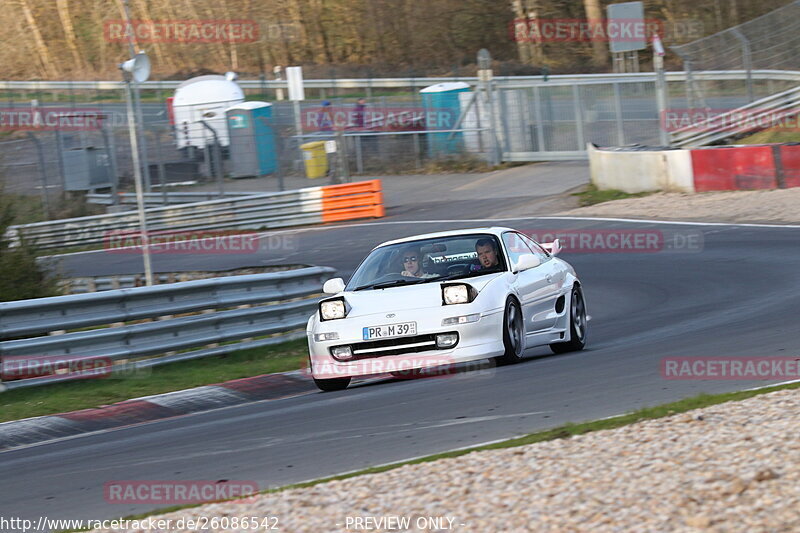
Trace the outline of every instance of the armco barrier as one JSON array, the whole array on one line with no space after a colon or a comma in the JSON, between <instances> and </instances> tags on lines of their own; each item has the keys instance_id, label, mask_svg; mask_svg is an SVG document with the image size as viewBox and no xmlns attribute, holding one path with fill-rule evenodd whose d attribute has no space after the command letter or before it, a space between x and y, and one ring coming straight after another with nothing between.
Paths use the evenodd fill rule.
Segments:
<instances>
[{"instance_id":1,"label":"armco barrier","mask_svg":"<svg viewBox=\"0 0 800 533\"><path fill-rule=\"evenodd\" d=\"M189 231L277 228L385 216L380 179L346 184L306 188L293 191L255 195L147 209L148 229L152 231L184 232ZM33 241L42 249L48 249L100 244L115 231L134 231L138 229L138 217L136 212L125 212L13 226L9 227L7 234L13 245L19 242L20 236Z\"/></svg>"},{"instance_id":2,"label":"armco barrier","mask_svg":"<svg viewBox=\"0 0 800 533\"><path fill-rule=\"evenodd\" d=\"M191 281L166 285L0 303L0 339L13 339L0 341L0 377L7 362L46 357L53 359L63 358L102 359L113 361L110 373L227 353L274 344L288 339L287 332L298 331L293 337L302 336L307 319L316 310L322 283L333 275L334 269L323 267L311 267L291 271ZM51 375L1 382L0 391L94 376L77 372L63 375ZM208 345L226 343L220 347Z\"/></svg>"},{"instance_id":3,"label":"armco barrier","mask_svg":"<svg viewBox=\"0 0 800 533\"><path fill-rule=\"evenodd\" d=\"M193 192L175 191L165 194L158 192L143 193L143 199L146 206L152 206L156 207L165 204L164 200L166 196L166 205L193 203L220 199L220 192L214 192L203 191ZM85 195L88 203L103 205L110 205L114 204L115 198L110 194L94 193L90 193ZM118 204L123 205L136 206L137 200L135 193L118 193L116 200ZM264 193L255 192L224 192L221 198L238 198L238 197L259 195Z\"/></svg>"},{"instance_id":4,"label":"armco barrier","mask_svg":"<svg viewBox=\"0 0 800 533\"><path fill-rule=\"evenodd\" d=\"M631 193L657 190L691 192L773 189L800 186L800 144L747 145L668 150L624 149L600 149L590 144L588 148L592 182L600 189L616 189Z\"/></svg>"}]
</instances>

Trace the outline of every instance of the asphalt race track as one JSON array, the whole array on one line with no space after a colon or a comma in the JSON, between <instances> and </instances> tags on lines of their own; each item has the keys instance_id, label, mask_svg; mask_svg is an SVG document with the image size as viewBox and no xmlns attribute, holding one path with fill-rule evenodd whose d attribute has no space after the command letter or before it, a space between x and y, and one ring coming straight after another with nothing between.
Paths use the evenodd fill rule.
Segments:
<instances>
[{"instance_id":1,"label":"asphalt race track","mask_svg":"<svg viewBox=\"0 0 800 533\"><path fill-rule=\"evenodd\" d=\"M702 236L702 248L694 251L667 249L650 253L563 253L582 279L590 313L589 348L582 353L552 356L547 348L528 351L529 359L518 365L421 380L390 380L358 386L336 393L312 393L292 398L213 411L0 453L0 474L4 487L0 501L0 516L75 518L109 518L152 510L147 506L110 505L103 500L103 483L116 480L254 480L264 489L519 435L566 423L605 417L706 392L719 392L761 386L765 382L664 380L660 374L660 359L669 356L797 356L797 310L800 306L800 228L699 225L528 218L497 223L521 229L641 229ZM296 239L296 250L283 250L280 257L261 257L260 262L300 262L333 266L347 277L368 250L383 240L429 231L490 225L471 221L388 221L329 228L316 228L286 233ZM193 268L235 267L236 257L192 258ZM93 254L73 255L66 265L69 271L89 268ZM138 255L112 258L118 264L139 261ZM156 256L156 261L181 261L180 257Z\"/></svg>"}]
</instances>

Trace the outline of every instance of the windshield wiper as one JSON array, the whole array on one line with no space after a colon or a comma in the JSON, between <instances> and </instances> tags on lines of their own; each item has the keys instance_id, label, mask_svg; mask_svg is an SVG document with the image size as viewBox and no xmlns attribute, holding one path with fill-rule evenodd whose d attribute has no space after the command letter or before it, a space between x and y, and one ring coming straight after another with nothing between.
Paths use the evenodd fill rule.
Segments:
<instances>
[{"instance_id":1,"label":"windshield wiper","mask_svg":"<svg viewBox=\"0 0 800 533\"><path fill-rule=\"evenodd\" d=\"M415 284L419 283L430 280L426 279L410 280L399 279L401 280L396 280L384 282L373 284L369 284L355 288L354 291L369 289L380 289L393 287L398 286Z\"/></svg>"},{"instance_id":2,"label":"windshield wiper","mask_svg":"<svg viewBox=\"0 0 800 533\"><path fill-rule=\"evenodd\" d=\"M437 278L435 281L444 281L456 279L461 279L481 276L484 275L498 273L503 272L503 270L493 270L485 271L479 270L465 273L453 274Z\"/></svg>"}]
</instances>

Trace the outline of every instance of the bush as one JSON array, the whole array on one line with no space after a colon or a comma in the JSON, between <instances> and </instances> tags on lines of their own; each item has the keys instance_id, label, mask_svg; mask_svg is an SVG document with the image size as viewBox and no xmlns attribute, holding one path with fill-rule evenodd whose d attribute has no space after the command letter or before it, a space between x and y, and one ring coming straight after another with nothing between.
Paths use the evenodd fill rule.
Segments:
<instances>
[{"instance_id":1,"label":"bush","mask_svg":"<svg viewBox=\"0 0 800 533\"><path fill-rule=\"evenodd\" d=\"M12 199L4 194L0 182L0 301L9 301L59 295L57 276L50 269L37 261L38 254L34 244L22 239L18 245L14 247L6 235L7 228L14 223L18 216Z\"/></svg>"}]
</instances>

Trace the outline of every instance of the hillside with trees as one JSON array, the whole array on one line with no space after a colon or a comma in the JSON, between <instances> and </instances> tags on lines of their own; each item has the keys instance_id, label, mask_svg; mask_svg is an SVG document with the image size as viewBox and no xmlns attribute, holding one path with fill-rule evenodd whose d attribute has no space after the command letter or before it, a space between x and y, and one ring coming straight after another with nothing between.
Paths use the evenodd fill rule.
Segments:
<instances>
[{"instance_id":1,"label":"hillside with trees","mask_svg":"<svg viewBox=\"0 0 800 533\"><path fill-rule=\"evenodd\" d=\"M473 75L475 52L487 47L498 62L500 74L532 74L545 65L553 72L607 71L607 45L603 42L515 42L513 20L562 19L592 19L605 14L606 0L129 0L132 19L143 21L213 21L250 20L258 26L258 39L253 42L157 42L142 44L154 62L154 78L183 78L196 72L236 70L247 76L271 75L273 65L306 65L311 76ZM127 56L127 43L109 40L108 23L125 20L122 0L4 0L0 16L3 37L0 43L0 66L4 79L117 79L116 64ZM704 36L748 20L786 4L786 0L645 0L646 17L670 23L692 20ZM685 41L687 36L675 35L667 45Z\"/></svg>"}]
</instances>

